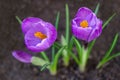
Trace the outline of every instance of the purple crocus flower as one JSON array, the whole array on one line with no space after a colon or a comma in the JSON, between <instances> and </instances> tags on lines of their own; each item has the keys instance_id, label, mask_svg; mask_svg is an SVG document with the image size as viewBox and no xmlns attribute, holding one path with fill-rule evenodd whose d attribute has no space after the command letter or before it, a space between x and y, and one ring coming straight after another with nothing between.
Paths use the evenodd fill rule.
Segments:
<instances>
[{"instance_id":1,"label":"purple crocus flower","mask_svg":"<svg viewBox=\"0 0 120 80\"><path fill-rule=\"evenodd\" d=\"M96 15L89 9L85 7L83 7L79 9L75 17L72 21L72 32L78 39L83 40L87 42L89 42L95 39L100 36L100 35L102 31L102 21L96 17Z\"/></svg>"},{"instance_id":2,"label":"purple crocus flower","mask_svg":"<svg viewBox=\"0 0 120 80\"><path fill-rule=\"evenodd\" d=\"M19 51L13 51L12 54L16 59L24 63L31 63L32 57L31 55L26 53L27 52Z\"/></svg>"},{"instance_id":3,"label":"purple crocus flower","mask_svg":"<svg viewBox=\"0 0 120 80\"><path fill-rule=\"evenodd\" d=\"M43 21L42 19L37 18L33 17L29 17L29 18L24 19L22 23L22 30L25 36L25 43L28 49L35 52L39 52L43 51L47 49L53 44L57 37L57 32L55 28L51 23Z\"/></svg>"}]
</instances>

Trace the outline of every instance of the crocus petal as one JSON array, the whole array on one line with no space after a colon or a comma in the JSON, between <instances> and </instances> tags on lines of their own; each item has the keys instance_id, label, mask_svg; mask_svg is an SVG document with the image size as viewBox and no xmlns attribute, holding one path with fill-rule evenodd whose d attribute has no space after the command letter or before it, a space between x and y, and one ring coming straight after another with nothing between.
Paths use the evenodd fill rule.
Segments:
<instances>
[{"instance_id":1,"label":"crocus petal","mask_svg":"<svg viewBox=\"0 0 120 80\"><path fill-rule=\"evenodd\" d=\"M84 7L81 8L80 7L75 17L81 17L79 18L84 19L91 13L93 12L88 8Z\"/></svg>"},{"instance_id":2,"label":"crocus petal","mask_svg":"<svg viewBox=\"0 0 120 80\"><path fill-rule=\"evenodd\" d=\"M93 29L88 39L88 43L89 42L95 39L99 36L100 36L100 35L102 31L102 21L99 19L97 19L96 27L97 26L99 26L94 28L96 29Z\"/></svg>"},{"instance_id":3,"label":"crocus petal","mask_svg":"<svg viewBox=\"0 0 120 80\"><path fill-rule=\"evenodd\" d=\"M85 29L80 27L79 28L77 24L76 26L76 23L73 19L72 24L72 31L73 35L77 37L79 39L83 40L87 40L89 35L90 35L90 34L92 30L92 28L90 27Z\"/></svg>"},{"instance_id":4,"label":"crocus petal","mask_svg":"<svg viewBox=\"0 0 120 80\"><path fill-rule=\"evenodd\" d=\"M30 29L36 25L40 22L44 22L39 18L33 17L27 17L29 18L25 18L22 22L22 27L21 25L22 29L22 30L24 34Z\"/></svg>"},{"instance_id":5,"label":"crocus petal","mask_svg":"<svg viewBox=\"0 0 120 80\"><path fill-rule=\"evenodd\" d=\"M13 51L12 54L16 59L24 63L31 63L32 56L29 54L22 51Z\"/></svg>"},{"instance_id":6,"label":"crocus petal","mask_svg":"<svg viewBox=\"0 0 120 80\"><path fill-rule=\"evenodd\" d=\"M35 28L31 28L25 35L25 43L28 49L35 52L39 52L43 51L47 49L53 44L57 37L57 33L55 27L51 24L47 22L43 22L45 23L40 24L42 23L38 23L38 24L33 27ZM34 34L36 32L41 32L47 36L48 37L42 40L40 39L35 37Z\"/></svg>"},{"instance_id":7,"label":"crocus petal","mask_svg":"<svg viewBox=\"0 0 120 80\"><path fill-rule=\"evenodd\" d=\"M100 35L102 31L102 21L96 17L96 15L89 9L85 7L83 7L79 9L75 17L72 21L72 31L73 35L77 37L79 39L83 40L87 42L89 42L95 39L100 36ZM80 24L84 21L85 21L87 22L83 24L83 26ZM85 24L86 24L88 25L84 27Z\"/></svg>"},{"instance_id":8,"label":"crocus petal","mask_svg":"<svg viewBox=\"0 0 120 80\"><path fill-rule=\"evenodd\" d=\"M89 27L93 27L91 28L95 27L97 18L95 14L93 13L92 13L88 15L85 20L87 20L89 23Z\"/></svg>"}]
</instances>

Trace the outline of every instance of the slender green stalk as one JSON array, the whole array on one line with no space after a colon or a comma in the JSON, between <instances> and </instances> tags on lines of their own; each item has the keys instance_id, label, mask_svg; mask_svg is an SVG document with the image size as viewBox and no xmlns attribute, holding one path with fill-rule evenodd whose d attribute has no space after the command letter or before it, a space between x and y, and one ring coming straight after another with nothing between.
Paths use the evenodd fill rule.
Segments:
<instances>
[{"instance_id":1,"label":"slender green stalk","mask_svg":"<svg viewBox=\"0 0 120 80\"><path fill-rule=\"evenodd\" d=\"M60 18L60 12L58 12L56 18L55 26L58 31L59 18ZM55 47L53 43L52 50L52 62L54 60L55 52Z\"/></svg>"},{"instance_id":2,"label":"slender green stalk","mask_svg":"<svg viewBox=\"0 0 120 80\"><path fill-rule=\"evenodd\" d=\"M70 54L77 64L79 64L79 61L77 57L74 53L71 52L71 50L67 49Z\"/></svg>"},{"instance_id":3,"label":"slender green stalk","mask_svg":"<svg viewBox=\"0 0 120 80\"><path fill-rule=\"evenodd\" d=\"M82 53L82 48L79 42L76 38L72 38L74 39L74 43L75 43L78 54L79 58L79 65L81 63Z\"/></svg>"},{"instance_id":4,"label":"slender green stalk","mask_svg":"<svg viewBox=\"0 0 120 80\"><path fill-rule=\"evenodd\" d=\"M88 55L87 51L88 53L87 49L83 49L82 53L83 51L82 55L81 62L81 64L79 64L80 70L81 72L85 72L87 62L88 58L87 55Z\"/></svg>"},{"instance_id":5,"label":"slender green stalk","mask_svg":"<svg viewBox=\"0 0 120 80\"><path fill-rule=\"evenodd\" d=\"M58 31L58 27L60 16L60 12L58 12L56 18L55 26Z\"/></svg>"},{"instance_id":6,"label":"slender green stalk","mask_svg":"<svg viewBox=\"0 0 120 80\"><path fill-rule=\"evenodd\" d=\"M116 14L115 12L114 14L107 19L103 25L102 29L103 28L104 29L113 18Z\"/></svg>"},{"instance_id":7,"label":"slender green stalk","mask_svg":"<svg viewBox=\"0 0 120 80\"><path fill-rule=\"evenodd\" d=\"M45 64L41 67L40 71L42 71L49 67L50 63L46 64Z\"/></svg>"},{"instance_id":8,"label":"slender green stalk","mask_svg":"<svg viewBox=\"0 0 120 80\"><path fill-rule=\"evenodd\" d=\"M117 33L114 39L110 48L105 55L104 59L105 58L106 58L110 56L110 54L114 48L117 42L119 35Z\"/></svg>"},{"instance_id":9,"label":"slender green stalk","mask_svg":"<svg viewBox=\"0 0 120 80\"><path fill-rule=\"evenodd\" d=\"M73 45L74 41L73 38L74 40L74 36L72 36L70 40L70 43L68 47L70 51L71 50L72 50Z\"/></svg>"},{"instance_id":10,"label":"slender green stalk","mask_svg":"<svg viewBox=\"0 0 120 80\"><path fill-rule=\"evenodd\" d=\"M59 50L56 54L54 60L51 64L49 68L51 75L56 75L57 71L57 66L58 60L62 53L62 51L67 47L65 46L60 49Z\"/></svg>"},{"instance_id":11,"label":"slender green stalk","mask_svg":"<svg viewBox=\"0 0 120 80\"><path fill-rule=\"evenodd\" d=\"M100 4L99 2L97 5L94 13L97 15L99 10Z\"/></svg>"},{"instance_id":12,"label":"slender green stalk","mask_svg":"<svg viewBox=\"0 0 120 80\"><path fill-rule=\"evenodd\" d=\"M62 45L64 46L65 45L69 46L69 39L70 35L69 30L70 32L69 28L70 30L69 25L69 9L68 4L65 5L66 19L66 34L65 39L62 40ZM69 55L67 50L65 48L63 51L63 61L65 66L68 66L69 64L70 55ZM63 43L63 41L64 41L64 42ZM64 43L65 43L65 44L64 45Z\"/></svg>"},{"instance_id":13,"label":"slender green stalk","mask_svg":"<svg viewBox=\"0 0 120 80\"><path fill-rule=\"evenodd\" d=\"M55 42L53 46L54 46L58 49L60 49L62 45L56 42Z\"/></svg>"},{"instance_id":14,"label":"slender green stalk","mask_svg":"<svg viewBox=\"0 0 120 80\"><path fill-rule=\"evenodd\" d=\"M89 54L90 54L93 47L96 41L96 39L94 40L90 43L88 45L88 56L89 58Z\"/></svg>"},{"instance_id":15,"label":"slender green stalk","mask_svg":"<svg viewBox=\"0 0 120 80\"><path fill-rule=\"evenodd\" d=\"M64 49L62 53L63 57L63 61L65 66L68 66L69 65L69 61L70 57L68 53L67 49ZM61 38L61 42L62 46L67 46L68 49L68 47L65 37L62 35Z\"/></svg>"},{"instance_id":16,"label":"slender green stalk","mask_svg":"<svg viewBox=\"0 0 120 80\"><path fill-rule=\"evenodd\" d=\"M42 52L40 53L43 58L47 61L50 62L50 61L45 52Z\"/></svg>"},{"instance_id":17,"label":"slender green stalk","mask_svg":"<svg viewBox=\"0 0 120 80\"><path fill-rule=\"evenodd\" d=\"M21 19L17 16L14 17L18 20L19 24L23 23L22 22Z\"/></svg>"},{"instance_id":18,"label":"slender green stalk","mask_svg":"<svg viewBox=\"0 0 120 80\"><path fill-rule=\"evenodd\" d=\"M69 64L70 56L66 48L65 50L64 48L63 53L63 58L64 66L66 66L66 68Z\"/></svg>"},{"instance_id":19,"label":"slender green stalk","mask_svg":"<svg viewBox=\"0 0 120 80\"><path fill-rule=\"evenodd\" d=\"M116 44L119 36L118 33L117 33L114 39L110 48L105 54L105 55L102 60L101 60L97 66L97 69L104 65L106 63L113 58L119 55L120 55L120 53L114 54L112 56L110 55Z\"/></svg>"},{"instance_id":20,"label":"slender green stalk","mask_svg":"<svg viewBox=\"0 0 120 80\"><path fill-rule=\"evenodd\" d=\"M66 10L65 8L66 12L66 37L67 45L69 42L69 28L70 30L69 23L69 8L67 3L66 5Z\"/></svg>"},{"instance_id":21,"label":"slender green stalk","mask_svg":"<svg viewBox=\"0 0 120 80\"><path fill-rule=\"evenodd\" d=\"M55 52L55 48L53 43L52 50L52 62L54 60Z\"/></svg>"},{"instance_id":22,"label":"slender green stalk","mask_svg":"<svg viewBox=\"0 0 120 80\"><path fill-rule=\"evenodd\" d=\"M113 55L105 59L106 60L101 60L97 66L96 68L98 69L102 67L103 65L104 67L104 63L105 64L109 61L118 56L120 56L120 53L117 53Z\"/></svg>"}]
</instances>

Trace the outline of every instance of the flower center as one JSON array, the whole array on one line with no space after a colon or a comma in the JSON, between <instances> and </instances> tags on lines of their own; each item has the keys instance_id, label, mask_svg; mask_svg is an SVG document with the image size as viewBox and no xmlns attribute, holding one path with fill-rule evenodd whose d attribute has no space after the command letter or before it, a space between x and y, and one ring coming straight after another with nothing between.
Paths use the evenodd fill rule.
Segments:
<instances>
[{"instance_id":1,"label":"flower center","mask_svg":"<svg viewBox=\"0 0 120 80\"><path fill-rule=\"evenodd\" d=\"M47 38L48 37L44 34L40 32L36 32L35 31L34 36L38 38L43 39Z\"/></svg>"},{"instance_id":2,"label":"flower center","mask_svg":"<svg viewBox=\"0 0 120 80\"><path fill-rule=\"evenodd\" d=\"M87 28L88 27L88 23L87 20L82 20L84 21L80 22L80 26L83 28Z\"/></svg>"}]
</instances>

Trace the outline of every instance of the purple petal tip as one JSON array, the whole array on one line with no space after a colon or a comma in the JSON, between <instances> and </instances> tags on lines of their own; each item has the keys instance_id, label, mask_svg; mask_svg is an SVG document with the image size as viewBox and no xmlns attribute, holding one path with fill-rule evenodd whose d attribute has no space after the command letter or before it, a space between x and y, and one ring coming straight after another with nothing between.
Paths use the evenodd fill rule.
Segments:
<instances>
[{"instance_id":1,"label":"purple petal tip","mask_svg":"<svg viewBox=\"0 0 120 80\"><path fill-rule=\"evenodd\" d=\"M29 54L22 51L13 51L12 53L13 57L20 61L20 62L27 63L31 63L31 58L33 57Z\"/></svg>"}]
</instances>

